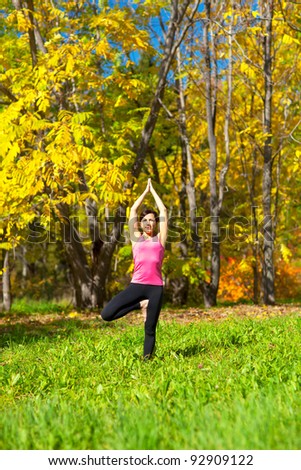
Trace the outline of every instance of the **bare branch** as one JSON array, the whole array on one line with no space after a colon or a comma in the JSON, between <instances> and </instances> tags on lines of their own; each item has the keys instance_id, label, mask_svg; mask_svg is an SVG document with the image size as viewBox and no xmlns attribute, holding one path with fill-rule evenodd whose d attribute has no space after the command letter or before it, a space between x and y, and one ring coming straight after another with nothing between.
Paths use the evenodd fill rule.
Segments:
<instances>
[{"instance_id":1,"label":"bare branch","mask_svg":"<svg viewBox=\"0 0 301 470\"><path fill-rule=\"evenodd\" d=\"M291 29L300 33L301 29L294 25L288 20L285 12L283 8L282 1L283 0L278 0L278 2L281 12L283 16L284 20ZM299 2L295 2L291 1L290 3L292 3L298 5L301 3Z\"/></svg>"},{"instance_id":2,"label":"bare branch","mask_svg":"<svg viewBox=\"0 0 301 470\"><path fill-rule=\"evenodd\" d=\"M0 92L1 92L8 97L11 101L16 102L17 100L17 98L12 94L14 93L10 93L12 92L2 84L0 84Z\"/></svg>"},{"instance_id":3,"label":"bare branch","mask_svg":"<svg viewBox=\"0 0 301 470\"><path fill-rule=\"evenodd\" d=\"M228 62L227 85L228 88L227 93L226 114L224 128L225 148L226 156L226 160L222 169L220 173L219 184L219 198L218 202L219 206L219 210L221 211L224 197L224 192L226 180L226 176L229 169L230 163L230 141L229 132L231 116L232 100L232 93L233 81L232 77L233 61L233 52L232 48L233 40L233 15L231 18L229 30L229 53ZM233 0L231 6L233 9Z\"/></svg>"},{"instance_id":4,"label":"bare branch","mask_svg":"<svg viewBox=\"0 0 301 470\"><path fill-rule=\"evenodd\" d=\"M295 142L299 144L301 144L301 141L300 141L293 136L293 134L297 128L298 128L301 123L301 118L293 129L289 134L288 137L289 137Z\"/></svg>"}]
</instances>

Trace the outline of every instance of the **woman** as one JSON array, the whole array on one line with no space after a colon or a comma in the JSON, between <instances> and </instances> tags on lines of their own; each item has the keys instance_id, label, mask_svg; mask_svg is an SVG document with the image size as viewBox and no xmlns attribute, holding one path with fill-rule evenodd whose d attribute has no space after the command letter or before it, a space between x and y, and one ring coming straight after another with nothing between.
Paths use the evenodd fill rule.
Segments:
<instances>
[{"instance_id":1,"label":"woman","mask_svg":"<svg viewBox=\"0 0 301 470\"><path fill-rule=\"evenodd\" d=\"M157 324L162 304L163 290L163 283L161 270L167 234L167 211L161 199L153 187L150 179L149 179L145 190L132 206L130 212L129 228L134 260L134 273L130 284L126 289L115 296L105 307L101 313L101 317L106 321L111 321L122 317L132 311L141 308L146 310L144 349L144 359L150 358L154 350ZM144 211L140 217L140 225L142 233L138 231L137 225L138 217L138 210L144 199L149 192L151 193L159 210L159 220L156 211L149 209Z\"/></svg>"}]
</instances>

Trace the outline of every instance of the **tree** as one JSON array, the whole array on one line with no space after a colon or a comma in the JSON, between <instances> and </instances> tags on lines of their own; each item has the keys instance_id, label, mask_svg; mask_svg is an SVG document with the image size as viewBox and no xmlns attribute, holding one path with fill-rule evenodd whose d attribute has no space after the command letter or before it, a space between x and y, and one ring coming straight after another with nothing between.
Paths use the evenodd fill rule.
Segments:
<instances>
[{"instance_id":1,"label":"tree","mask_svg":"<svg viewBox=\"0 0 301 470\"><path fill-rule=\"evenodd\" d=\"M3 204L10 207L7 236L25 226L39 216L46 226L52 216L59 219L62 230L62 237L73 276L77 306L81 308L99 305L103 302L102 291L97 271L103 260L96 256L89 263L89 253L82 240L76 224L83 216L86 207L90 235L95 247L100 241L99 230L93 217L99 209L97 203L115 205L126 198L122 188L127 176L126 166L132 152L118 149L120 134L104 135L97 122L98 114L92 112L103 104L109 90L116 87L114 82L117 75L114 71L122 47L125 51L133 48L134 43L137 49L148 49L146 32L137 30L127 11L102 10L88 16L77 9L77 2L70 2L61 11L48 3L39 4L39 9L35 11L33 2L15 1L16 10L10 12L6 22L16 28L15 38L21 47L15 53L11 66L3 71L1 79L6 96L10 99L2 114L1 133L4 138L1 142L1 153L3 160ZM123 98L128 98L131 93L131 86L141 86L137 79L132 81L128 74L119 76L118 88L124 85ZM106 111L107 117L114 109L114 100ZM104 74L102 68L106 65L113 72ZM127 132L129 123L124 123L122 131ZM108 267L106 263L102 272L108 273ZM66 31L65 37L57 34ZM41 12L47 16L42 21ZM93 109L90 99L93 94ZM126 17L125 26L120 28ZM92 30L86 30L89 23ZM107 41L111 36L112 44Z\"/></svg>"},{"instance_id":2,"label":"tree","mask_svg":"<svg viewBox=\"0 0 301 470\"><path fill-rule=\"evenodd\" d=\"M5 311L10 311L11 307L12 299L11 293L10 276L9 254L9 250L4 250L4 254L3 271L2 277L3 287L2 286L3 292L3 307Z\"/></svg>"},{"instance_id":3,"label":"tree","mask_svg":"<svg viewBox=\"0 0 301 470\"><path fill-rule=\"evenodd\" d=\"M283 16L276 4L260 3L257 11L249 9L249 16L245 15L245 19L249 24L248 28L237 35L239 47L237 53L240 72L235 68L239 78L239 92L241 96L235 95L234 120L237 133L241 158L242 175L245 179L247 192L249 194L250 206L245 214L250 220L251 230L247 237L253 254L249 258L254 274L254 300L258 303L260 296L260 280L263 302L274 304L275 247L281 257L277 245L277 226L282 227L281 203L285 190L286 181L285 168L289 163L293 149L286 138L290 130L297 121L292 107L289 110L289 103L294 100L295 80L299 73L293 56L297 53L290 48L298 38L288 37L288 29L283 21ZM278 246L283 245L282 237L278 237ZM249 21L251 12L254 20Z\"/></svg>"},{"instance_id":4,"label":"tree","mask_svg":"<svg viewBox=\"0 0 301 470\"><path fill-rule=\"evenodd\" d=\"M210 275L210 281L203 284L205 306L210 307L216 305L220 273L220 218L223 202L226 175L229 169L230 157L229 129L231 108L232 88L232 28L234 9L234 2L230 2L230 26L228 34L229 40L228 71L228 88L226 106L225 126L224 133L226 158L225 163L220 172L218 185L217 180L217 173L218 155L216 131L215 129L217 108L218 107L217 98L218 87L217 74L217 64L215 39L215 35L212 28L211 15L212 1L206 0L205 5L206 18L204 22L204 33L203 31L205 64L204 68L207 127L208 139L210 154L209 162L210 188L210 234L211 238ZM210 36L211 38L211 50L210 47Z\"/></svg>"},{"instance_id":5,"label":"tree","mask_svg":"<svg viewBox=\"0 0 301 470\"><path fill-rule=\"evenodd\" d=\"M123 64L134 43L137 49L151 49L147 41L147 34L136 27L129 11L105 9L86 15L78 7L77 2L71 2L61 10L49 5L39 5L48 15L48 24L55 22L55 28L39 27L40 12L34 10L33 2L15 1L16 11L11 13L11 21L17 20L19 30L27 35L32 67L22 61L24 93L18 86L17 78L20 71L20 66L9 70L14 82L7 88L15 99L4 111L2 131L8 141L2 153L7 158L5 171L12 174L16 182L18 196L22 201L28 223L35 218L37 205L41 215L57 217L60 222L66 255L73 276L76 304L80 308L101 306L105 298L105 286L113 254L120 238L125 220L129 189L140 174L150 139L154 130L164 94L166 79L177 48L185 36L198 5L198 0L181 30L190 1L186 0L180 7L176 1L172 2L170 18L155 92L144 125L140 124L141 136L134 160L127 134L137 132L137 128L131 129L128 120L117 124L117 133L107 131L106 120L114 118L116 103L116 94L110 98L110 93L118 91L117 103L122 100L130 102L143 88L143 83L136 78L131 78L131 74ZM109 239L104 241L99 228L99 202L117 209ZM88 230L92 243L92 257L90 261L76 224L78 218L83 218L83 208L86 213ZM57 38L58 24L60 29L67 28L67 39ZM93 109L87 98L92 96L91 89L97 94ZM10 216L10 225L16 224L19 216L17 211ZM15 119L19 119L18 135L12 123ZM103 125L95 124L99 116ZM94 36L87 29L87 23L92 29ZM96 107L101 107L100 114L95 112ZM4 73L4 81L8 81L8 75ZM44 32L48 44L42 38ZM100 188L100 197L95 194ZM86 90L87 81L91 88Z\"/></svg>"},{"instance_id":6,"label":"tree","mask_svg":"<svg viewBox=\"0 0 301 470\"><path fill-rule=\"evenodd\" d=\"M263 293L264 302L269 305L275 304L274 281L274 263L273 259L274 245L273 220L271 210L272 174L273 159L272 136L272 102L273 88L272 65L272 31L274 4L274 0L269 0L263 3L263 13L266 25L263 39L264 77L264 112L263 125L266 136L263 153L264 162L263 171L263 213L264 217L263 234L263 271L262 275Z\"/></svg>"}]
</instances>

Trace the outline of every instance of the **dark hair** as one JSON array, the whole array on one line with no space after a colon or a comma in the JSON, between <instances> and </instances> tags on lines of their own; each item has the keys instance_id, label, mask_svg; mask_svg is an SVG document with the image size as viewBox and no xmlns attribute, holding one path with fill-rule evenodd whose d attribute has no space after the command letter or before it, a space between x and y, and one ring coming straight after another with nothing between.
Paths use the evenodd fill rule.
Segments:
<instances>
[{"instance_id":1,"label":"dark hair","mask_svg":"<svg viewBox=\"0 0 301 470\"><path fill-rule=\"evenodd\" d=\"M148 214L153 214L155 217L156 222L158 223L159 219L159 215L158 214L155 210L150 209L146 209L142 211L139 218L140 222L141 222L144 217Z\"/></svg>"}]
</instances>

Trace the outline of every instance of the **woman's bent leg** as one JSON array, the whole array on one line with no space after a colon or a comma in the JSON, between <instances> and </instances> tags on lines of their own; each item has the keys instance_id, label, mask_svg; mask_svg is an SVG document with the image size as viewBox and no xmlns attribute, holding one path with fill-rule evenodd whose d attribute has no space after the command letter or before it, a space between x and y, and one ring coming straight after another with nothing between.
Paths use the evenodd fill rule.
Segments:
<instances>
[{"instance_id":1,"label":"woman's bent leg","mask_svg":"<svg viewBox=\"0 0 301 470\"><path fill-rule=\"evenodd\" d=\"M161 309L163 297L163 286L157 286L138 284L132 283L126 289L115 296L104 308L101 313L101 317L106 321L112 321L122 317L131 311L140 308L140 302L146 299L148 300L147 313L145 324L144 353L144 357L150 357L154 350L156 335L156 328Z\"/></svg>"},{"instance_id":2,"label":"woman's bent leg","mask_svg":"<svg viewBox=\"0 0 301 470\"><path fill-rule=\"evenodd\" d=\"M111 299L101 312L101 316L103 320L108 321L112 321L120 318L124 316L131 311L135 310L140 308L140 301L145 298L141 292L141 290L137 284L130 284L125 290L121 292Z\"/></svg>"}]
</instances>

